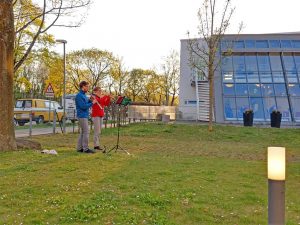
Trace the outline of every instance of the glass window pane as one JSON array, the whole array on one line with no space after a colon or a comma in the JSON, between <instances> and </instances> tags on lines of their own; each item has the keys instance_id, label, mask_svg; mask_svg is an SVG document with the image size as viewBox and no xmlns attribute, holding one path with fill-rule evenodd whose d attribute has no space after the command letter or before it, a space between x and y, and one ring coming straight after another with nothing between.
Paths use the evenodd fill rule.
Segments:
<instances>
[{"instance_id":1,"label":"glass window pane","mask_svg":"<svg viewBox=\"0 0 300 225\"><path fill-rule=\"evenodd\" d=\"M256 43L256 48L268 48L268 41L266 40L257 40Z\"/></svg>"},{"instance_id":2,"label":"glass window pane","mask_svg":"<svg viewBox=\"0 0 300 225\"><path fill-rule=\"evenodd\" d=\"M272 77L271 72L260 72L260 76L261 82L272 82Z\"/></svg>"},{"instance_id":3,"label":"glass window pane","mask_svg":"<svg viewBox=\"0 0 300 225\"><path fill-rule=\"evenodd\" d=\"M233 72L224 72L223 75L223 82L226 83L233 83L234 82L233 79Z\"/></svg>"},{"instance_id":4,"label":"glass window pane","mask_svg":"<svg viewBox=\"0 0 300 225\"><path fill-rule=\"evenodd\" d=\"M266 54L260 54L257 56L258 64L259 71L264 72L270 71L270 65L269 56Z\"/></svg>"},{"instance_id":5,"label":"glass window pane","mask_svg":"<svg viewBox=\"0 0 300 225\"><path fill-rule=\"evenodd\" d=\"M277 96L287 96L287 93L285 84L274 84L275 94Z\"/></svg>"},{"instance_id":6,"label":"glass window pane","mask_svg":"<svg viewBox=\"0 0 300 225\"><path fill-rule=\"evenodd\" d=\"M273 77L273 81L276 83L285 83L283 72L272 72Z\"/></svg>"},{"instance_id":7,"label":"glass window pane","mask_svg":"<svg viewBox=\"0 0 300 225\"><path fill-rule=\"evenodd\" d=\"M235 98L224 98L224 106L225 118L228 119L234 119L238 118L236 116L236 109Z\"/></svg>"},{"instance_id":8,"label":"glass window pane","mask_svg":"<svg viewBox=\"0 0 300 225\"><path fill-rule=\"evenodd\" d=\"M243 114L248 108L249 110L249 103L248 98L236 98L236 102L237 114L238 119L242 119L241 120L243 119Z\"/></svg>"},{"instance_id":9,"label":"glass window pane","mask_svg":"<svg viewBox=\"0 0 300 225\"><path fill-rule=\"evenodd\" d=\"M232 58L232 56L223 56L222 59L222 70L225 71L233 71Z\"/></svg>"},{"instance_id":10,"label":"glass window pane","mask_svg":"<svg viewBox=\"0 0 300 225\"><path fill-rule=\"evenodd\" d=\"M291 83L297 83L298 81L297 77L297 73L294 71L290 72L292 71L287 71L286 73L288 82Z\"/></svg>"},{"instance_id":11,"label":"glass window pane","mask_svg":"<svg viewBox=\"0 0 300 225\"><path fill-rule=\"evenodd\" d=\"M270 60L272 71L279 72L283 71L282 70L282 65L280 55L275 53L276 54L270 53Z\"/></svg>"},{"instance_id":12,"label":"glass window pane","mask_svg":"<svg viewBox=\"0 0 300 225\"><path fill-rule=\"evenodd\" d=\"M292 45L290 40L282 40L281 43L282 48L292 48Z\"/></svg>"},{"instance_id":13,"label":"glass window pane","mask_svg":"<svg viewBox=\"0 0 300 225\"><path fill-rule=\"evenodd\" d=\"M293 48L300 48L300 40L293 40L292 43Z\"/></svg>"},{"instance_id":14,"label":"glass window pane","mask_svg":"<svg viewBox=\"0 0 300 225\"><path fill-rule=\"evenodd\" d=\"M248 84L249 95L252 96L261 96L261 88L260 84Z\"/></svg>"},{"instance_id":15,"label":"glass window pane","mask_svg":"<svg viewBox=\"0 0 300 225\"><path fill-rule=\"evenodd\" d=\"M252 98L254 97L250 98L250 104L252 111L253 109L254 115L254 119L260 120L264 120L264 110L263 105L262 98Z\"/></svg>"},{"instance_id":16,"label":"glass window pane","mask_svg":"<svg viewBox=\"0 0 300 225\"><path fill-rule=\"evenodd\" d=\"M288 86L289 90L289 94L292 96L296 96L300 97L300 88L299 84L289 84Z\"/></svg>"},{"instance_id":17,"label":"glass window pane","mask_svg":"<svg viewBox=\"0 0 300 225\"><path fill-rule=\"evenodd\" d=\"M237 72L234 74L235 80L235 82L238 83L246 83L247 82L246 79L246 72Z\"/></svg>"},{"instance_id":18,"label":"glass window pane","mask_svg":"<svg viewBox=\"0 0 300 225\"><path fill-rule=\"evenodd\" d=\"M245 60L245 59L244 55L234 55L233 57L233 61L234 71L237 72L244 72L246 71Z\"/></svg>"},{"instance_id":19,"label":"glass window pane","mask_svg":"<svg viewBox=\"0 0 300 225\"><path fill-rule=\"evenodd\" d=\"M292 97L291 100L293 110L293 114L296 121L299 122L300 120L300 98L296 98Z\"/></svg>"},{"instance_id":20,"label":"glass window pane","mask_svg":"<svg viewBox=\"0 0 300 225\"><path fill-rule=\"evenodd\" d=\"M263 84L261 85L262 95L265 96L274 96L274 93L273 84Z\"/></svg>"},{"instance_id":21,"label":"glass window pane","mask_svg":"<svg viewBox=\"0 0 300 225\"><path fill-rule=\"evenodd\" d=\"M226 51L228 49L232 48L232 41L227 40L223 40L221 43L221 47L223 51L224 49Z\"/></svg>"},{"instance_id":22,"label":"glass window pane","mask_svg":"<svg viewBox=\"0 0 300 225\"><path fill-rule=\"evenodd\" d=\"M236 84L236 95L239 96L248 96L248 91L247 84Z\"/></svg>"},{"instance_id":23,"label":"glass window pane","mask_svg":"<svg viewBox=\"0 0 300 225\"><path fill-rule=\"evenodd\" d=\"M280 41L278 40L269 40L270 49L271 48L280 48Z\"/></svg>"},{"instance_id":24,"label":"glass window pane","mask_svg":"<svg viewBox=\"0 0 300 225\"><path fill-rule=\"evenodd\" d=\"M297 71L300 72L300 54L298 53L297 52L294 56L296 67Z\"/></svg>"},{"instance_id":25,"label":"glass window pane","mask_svg":"<svg viewBox=\"0 0 300 225\"><path fill-rule=\"evenodd\" d=\"M274 109L275 111L276 109L276 107L275 98L271 98L273 97L269 98L265 98L263 99L264 107L265 116L266 120L270 121L268 120L270 120L270 115Z\"/></svg>"},{"instance_id":26,"label":"glass window pane","mask_svg":"<svg viewBox=\"0 0 300 225\"><path fill-rule=\"evenodd\" d=\"M244 48L244 41L234 41L234 48Z\"/></svg>"},{"instance_id":27,"label":"glass window pane","mask_svg":"<svg viewBox=\"0 0 300 225\"><path fill-rule=\"evenodd\" d=\"M276 97L277 104L277 108L282 114L282 121L291 121L291 118L289 106L287 97Z\"/></svg>"},{"instance_id":28,"label":"glass window pane","mask_svg":"<svg viewBox=\"0 0 300 225\"><path fill-rule=\"evenodd\" d=\"M255 48L255 40L245 40L245 47L248 48Z\"/></svg>"},{"instance_id":29,"label":"glass window pane","mask_svg":"<svg viewBox=\"0 0 300 225\"><path fill-rule=\"evenodd\" d=\"M259 81L259 76L257 72L248 72L247 75L248 83L258 83Z\"/></svg>"},{"instance_id":30,"label":"glass window pane","mask_svg":"<svg viewBox=\"0 0 300 225\"><path fill-rule=\"evenodd\" d=\"M224 95L235 95L235 89L234 84L225 84L223 85Z\"/></svg>"},{"instance_id":31,"label":"glass window pane","mask_svg":"<svg viewBox=\"0 0 300 225\"><path fill-rule=\"evenodd\" d=\"M247 72L257 72L258 70L257 64L257 60L256 55L245 55L245 60L246 64Z\"/></svg>"},{"instance_id":32,"label":"glass window pane","mask_svg":"<svg viewBox=\"0 0 300 225\"><path fill-rule=\"evenodd\" d=\"M32 101L30 100L26 100L24 106L26 108L31 108L32 106Z\"/></svg>"},{"instance_id":33,"label":"glass window pane","mask_svg":"<svg viewBox=\"0 0 300 225\"><path fill-rule=\"evenodd\" d=\"M290 71L296 72L296 67L294 61L293 56L289 54L290 55L284 55L283 58L285 69L285 70Z\"/></svg>"}]
</instances>

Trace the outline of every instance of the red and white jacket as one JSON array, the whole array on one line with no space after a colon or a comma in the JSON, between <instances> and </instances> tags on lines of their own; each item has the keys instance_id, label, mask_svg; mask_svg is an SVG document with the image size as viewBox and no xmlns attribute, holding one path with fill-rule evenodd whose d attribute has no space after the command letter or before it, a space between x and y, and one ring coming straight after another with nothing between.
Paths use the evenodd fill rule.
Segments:
<instances>
[{"instance_id":1,"label":"red and white jacket","mask_svg":"<svg viewBox=\"0 0 300 225\"><path fill-rule=\"evenodd\" d=\"M102 97L94 96L95 98L98 102L99 103L93 104L92 108L92 112L91 116L94 117L104 117L104 107L109 106L110 104L110 96L104 96Z\"/></svg>"}]
</instances>

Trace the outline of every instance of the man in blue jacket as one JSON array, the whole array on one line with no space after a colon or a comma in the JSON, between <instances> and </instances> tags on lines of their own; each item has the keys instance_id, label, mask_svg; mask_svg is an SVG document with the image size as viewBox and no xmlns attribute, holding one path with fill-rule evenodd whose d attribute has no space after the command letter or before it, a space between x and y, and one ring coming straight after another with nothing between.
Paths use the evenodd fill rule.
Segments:
<instances>
[{"instance_id":1,"label":"man in blue jacket","mask_svg":"<svg viewBox=\"0 0 300 225\"><path fill-rule=\"evenodd\" d=\"M91 100L86 97L86 93L89 89L89 83L85 81L83 81L79 83L80 91L76 96L75 100L76 106L77 116L79 123L80 128L80 133L77 146L77 151L79 152L90 153L94 153L96 152L88 148L89 136L89 128L88 124L89 110L96 101L95 99Z\"/></svg>"}]
</instances>

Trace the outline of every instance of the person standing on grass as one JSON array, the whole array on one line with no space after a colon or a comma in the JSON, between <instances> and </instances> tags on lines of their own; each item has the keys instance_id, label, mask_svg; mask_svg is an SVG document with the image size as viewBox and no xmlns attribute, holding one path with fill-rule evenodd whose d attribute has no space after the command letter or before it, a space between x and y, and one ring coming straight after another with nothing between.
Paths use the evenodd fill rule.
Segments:
<instances>
[{"instance_id":1,"label":"person standing on grass","mask_svg":"<svg viewBox=\"0 0 300 225\"><path fill-rule=\"evenodd\" d=\"M89 136L89 128L88 124L89 110L96 102L95 98L88 99L86 95L89 89L89 83L85 81L81 81L79 85L80 89L79 93L76 95L75 100L77 115L78 120L80 129L80 134L78 139L77 150L79 152L90 153L94 153L96 152L88 148Z\"/></svg>"},{"instance_id":2,"label":"person standing on grass","mask_svg":"<svg viewBox=\"0 0 300 225\"><path fill-rule=\"evenodd\" d=\"M103 150L103 153L105 153L105 149L101 148L100 142L100 138L101 130L103 122L103 118L105 114L104 111L104 107L110 105L110 96L108 95L103 95L100 87L95 87L93 90L93 94L97 103L92 106L92 118L94 126L94 150Z\"/></svg>"}]
</instances>

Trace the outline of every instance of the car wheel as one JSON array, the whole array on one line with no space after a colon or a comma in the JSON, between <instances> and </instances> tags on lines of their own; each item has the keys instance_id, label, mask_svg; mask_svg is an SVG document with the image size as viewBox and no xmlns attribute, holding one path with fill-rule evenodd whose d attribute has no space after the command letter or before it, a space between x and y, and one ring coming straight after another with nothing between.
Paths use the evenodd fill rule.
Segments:
<instances>
[{"instance_id":1,"label":"car wheel","mask_svg":"<svg viewBox=\"0 0 300 225\"><path fill-rule=\"evenodd\" d=\"M26 124L23 122L18 122L19 127L20 126L24 126Z\"/></svg>"},{"instance_id":2,"label":"car wheel","mask_svg":"<svg viewBox=\"0 0 300 225\"><path fill-rule=\"evenodd\" d=\"M43 116L39 116L37 120L36 121L37 124L41 124L44 123L44 117Z\"/></svg>"}]
</instances>

